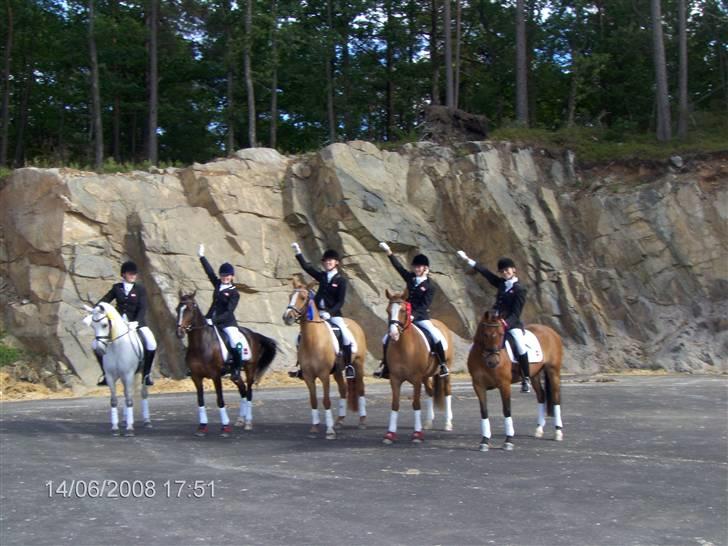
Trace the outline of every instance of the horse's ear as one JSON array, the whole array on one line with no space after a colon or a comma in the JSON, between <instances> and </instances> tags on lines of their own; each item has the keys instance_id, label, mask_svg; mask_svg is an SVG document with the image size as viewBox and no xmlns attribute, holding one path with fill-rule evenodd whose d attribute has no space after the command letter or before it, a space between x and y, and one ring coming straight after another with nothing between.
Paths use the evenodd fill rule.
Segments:
<instances>
[{"instance_id":1,"label":"horse's ear","mask_svg":"<svg viewBox=\"0 0 728 546\"><path fill-rule=\"evenodd\" d=\"M294 289L297 289L301 287L302 285L300 277L298 275L294 275L292 278L292 285Z\"/></svg>"},{"instance_id":2,"label":"horse's ear","mask_svg":"<svg viewBox=\"0 0 728 546\"><path fill-rule=\"evenodd\" d=\"M94 311L93 307L90 306L86 304L84 304L83 307L87 312L92 313Z\"/></svg>"},{"instance_id":3,"label":"horse's ear","mask_svg":"<svg viewBox=\"0 0 728 546\"><path fill-rule=\"evenodd\" d=\"M318 284L317 281L312 281L306 285L307 290L313 290L314 287Z\"/></svg>"},{"instance_id":4,"label":"horse's ear","mask_svg":"<svg viewBox=\"0 0 728 546\"><path fill-rule=\"evenodd\" d=\"M388 300L392 300L393 298L393 296L389 288L386 288L385 290L385 294Z\"/></svg>"},{"instance_id":5,"label":"horse's ear","mask_svg":"<svg viewBox=\"0 0 728 546\"><path fill-rule=\"evenodd\" d=\"M402 293L401 298L406 301L409 299L409 287L406 287Z\"/></svg>"},{"instance_id":6,"label":"horse's ear","mask_svg":"<svg viewBox=\"0 0 728 546\"><path fill-rule=\"evenodd\" d=\"M195 289L190 296L190 298L194 299L196 295L197 289Z\"/></svg>"},{"instance_id":7,"label":"horse's ear","mask_svg":"<svg viewBox=\"0 0 728 546\"><path fill-rule=\"evenodd\" d=\"M178 289L178 296L180 300L184 297L184 295L181 289L182 288Z\"/></svg>"}]
</instances>

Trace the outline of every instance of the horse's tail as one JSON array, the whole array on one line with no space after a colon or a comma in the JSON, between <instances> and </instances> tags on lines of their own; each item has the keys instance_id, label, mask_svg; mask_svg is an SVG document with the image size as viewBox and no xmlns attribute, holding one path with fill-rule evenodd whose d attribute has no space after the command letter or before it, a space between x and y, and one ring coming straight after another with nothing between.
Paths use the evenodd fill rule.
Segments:
<instances>
[{"instance_id":1,"label":"horse's tail","mask_svg":"<svg viewBox=\"0 0 728 546\"><path fill-rule=\"evenodd\" d=\"M544 385L547 414L550 418L554 416L554 408L553 391L548 371L544 368L544 373L545 385Z\"/></svg>"},{"instance_id":2,"label":"horse's tail","mask_svg":"<svg viewBox=\"0 0 728 546\"><path fill-rule=\"evenodd\" d=\"M255 374L255 382L259 381L267 370L277 354L277 345L276 341L257 332L252 332L253 336L257 339L261 346L262 351L257 363Z\"/></svg>"},{"instance_id":3,"label":"horse's tail","mask_svg":"<svg viewBox=\"0 0 728 546\"><path fill-rule=\"evenodd\" d=\"M347 387L347 405L349 410L353 412L359 411L358 404L357 387L356 389L357 382L357 378L346 379Z\"/></svg>"},{"instance_id":4,"label":"horse's tail","mask_svg":"<svg viewBox=\"0 0 728 546\"><path fill-rule=\"evenodd\" d=\"M433 379L433 402L436 408L440 410L444 409L445 395L445 390L444 385L445 379L436 374Z\"/></svg>"}]
</instances>

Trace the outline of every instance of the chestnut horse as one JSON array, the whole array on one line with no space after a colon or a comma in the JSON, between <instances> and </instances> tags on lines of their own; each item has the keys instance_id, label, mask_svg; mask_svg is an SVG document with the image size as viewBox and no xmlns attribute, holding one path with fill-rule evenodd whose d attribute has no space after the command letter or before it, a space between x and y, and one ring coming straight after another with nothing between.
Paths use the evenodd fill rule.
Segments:
<instances>
[{"instance_id":1,"label":"chestnut horse","mask_svg":"<svg viewBox=\"0 0 728 546\"><path fill-rule=\"evenodd\" d=\"M486 391L497 388L500 392L503 409L505 434L504 450L513 450L513 438L515 434L511 414L511 384L522 381L517 364L513 364L504 345L505 328L496 311L486 311L478 326L468 358L467 364L474 389L479 401L481 413L481 451L489 451L491 434L487 408ZM556 441L561 441L563 437L560 407L560 373L563 355L563 347L561 337L551 328L538 324L530 324L525 328L536 335L541 346L543 357L542 361L530 364L530 375L538 403L538 422L535 434L537 438L543 437L546 413L554 418ZM545 376L545 385L541 386L541 375Z\"/></svg>"},{"instance_id":2,"label":"chestnut horse","mask_svg":"<svg viewBox=\"0 0 728 546\"><path fill-rule=\"evenodd\" d=\"M180 301L177 307L177 335L180 339L187 333L189 342L185 359L197 391L199 425L196 434L204 437L208 431L208 423L204 400L203 378L208 378L212 380L215 388L222 425L221 436L226 437L232 432L223 397L222 376L226 370L218 337L213 326L208 325L203 314L195 300L195 293L184 295L179 292ZM240 377L235 383L241 396L241 402L236 426L243 426L245 430L252 430L252 410L253 384L259 381L272 362L277 352L276 342L272 339L245 328L240 328L250 344L251 358L243 363L244 378Z\"/></svg>"},{"instance_id":3,"label":"chestnut horse","mask_svg":"<svg viewBox=\"0 0 728 546\"><path fill-rule=\"evenodd\" d=\"M412 442L419 443L425 440L422 426L420 397L423 383L427 392L433 397L435 406L441 409L446 406L445 430L452 430L451 391L450 375L443 378L439 376L439 363L435 355L430 352L424 337L412 323L411 308L407 301L407 292L393 293L386 289L385 293L389 301L387 308L389 342L386 351L386 358L389 370L392 399L389 426L382 443L390 444L397 440L397 424L400 401L400 392L402 383L408 380L414 387L413 406L415 421ZM447 341L446 358L449 363L453 361L453 349L452 332L440 321L432 320L433 324L440 330ZM429 385L430 378L434 379L434 386ZM428 410L428 421L433 420Z\"/></svg>"},{"instance_id":4,"label":"chestnut horse","mask_svg":"<svg viewBox=\"0 0 728 546\"><path fill-rule=\"evenodd\" d=\"M286 325L300 323L300 339L298 349L298 359L304 380L309 391L312 419L311 434L318 434L320 425L320 419L316 389L316 379L321 382L323 389L323 404L325 411L326 439L335 439L336 435L329 392L332 370L340 394L338 418L335 425L340 425L345 419L347 404L350 410L359 412L359 428L366 428L366 404L364 382L364 361L367 348L364 332L358 324L350 319L344 319L355 341L356 352L352 352L352 365L355 370L355 377L345 381L343 377L341 360L335 353L330 330L320 316L314 301L314 294L312 290L316 283L304 285L298 277L293 278L293 290L289 303L282 317Z\"/></svg>"}]
</instances>

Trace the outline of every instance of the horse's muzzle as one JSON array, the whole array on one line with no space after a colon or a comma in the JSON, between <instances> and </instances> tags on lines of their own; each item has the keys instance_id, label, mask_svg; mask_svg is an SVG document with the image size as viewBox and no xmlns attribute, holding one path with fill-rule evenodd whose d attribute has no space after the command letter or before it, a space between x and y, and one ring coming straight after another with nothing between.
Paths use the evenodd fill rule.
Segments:
<instances>
[{"instance_id":1,"label":"horse's muzzle","mask_svg":"<svg viewBox=\"0 0 728 546\"><path fill-rule=\"evenodd\" d=\"M185 329L180 326L179 325L176 329L176 336L180 339L184 338L185 334Z\"/></svg>"}]
</instances>

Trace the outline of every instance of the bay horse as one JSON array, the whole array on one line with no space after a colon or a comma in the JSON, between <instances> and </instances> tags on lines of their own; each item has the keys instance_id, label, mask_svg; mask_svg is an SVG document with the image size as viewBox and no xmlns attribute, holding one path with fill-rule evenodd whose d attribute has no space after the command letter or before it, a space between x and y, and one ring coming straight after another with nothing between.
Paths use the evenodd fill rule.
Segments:
<instances>
[{"instance_id":1,"label":"bay horse","mask_svg":"<svg viewBox=\"0 0 728 546\"><path fill-rule=\"evenodd\" d=\"M112 435L119 436L118 401L116 391L116 380L122 381L125 403L125 436L134 436L134 414L133 410L134 378L141 369L144 353L142 343L135 329L130 326L113 306L106 302L101 302L95 307L84 306L91 314L84 319L84 323L93 328L98 350L103 352L102 360L105 378L110 391L110 415ZM148 399L148 388L142 378L141 385L143 427L150 428L151 423Z\"/></svg>"},{"instance_id":2,"label":"bay horse","mask_svg":"<svg viewBox=\"0 0 728 546\"><path fill-rule=\"evenodd\" d=\"M186 333L189 341L185 359L197 392L199 423L196 435L205 436L208 432L208 423L204 399L203 378L212 379L215 389L222 426L221 435L226 438L232 432L223 396L222 378L226 370L219 339L214 327L208 324L195 299L196 291L191 294L178 293L180 300L176 308L177 320L176 335L182 339ZM277 345L274 340L254 331L241 327L240 329L250 344L251 358L243 362L240 379L232 380L238 388L241 400L236 426L242 426L246 430L252 430L253 426L252 401L253 397L253 385L258 382L269 367L277 352Z\"/></svg>"},{"instance_id":3,"label":"bay horse","mask_svg":"<svg viewBox=\"0 0 728 546\"><path fill-rule=\"evenodd\" d=\"M391 410L388 430L382 443L391 444L397 440L397 424L400 401L401 384L408 380L414 387L413 406L415 422L412 440L415 444L425 441L421 416L421 391L423 384L439 409L446 408L445 421L445 430L452 430L451 384L449 375L443 378L439 376L439 363L435 355L430 352L426 338L412 322L411 307L407 301L407 292L395 293L386 288L385 293L389 301L387 308L389 342L386 351L386 360L388 364L392 394ZM445 355L448 362L452 362L454 353L452 331L439 320L432 320L433 324L440 330L447 341ZM426 419L431 423L432 417L430 408ZM429 385L432 377L433 385Z\"/></svg>"},{"instance_id":4,"label":"bay horse","mask_svg":"<svg viewBox=\"0 0 728 546\"><path fill-rule=\"evenodd\" d=\"M504 449L512 451L515 432L511 415L511 384L522 381L518 365L512 362L504 345L505 326L495 310L485 311L479 323L468 358L467 364L474 389L479 401L481 414L481 435L480 451L487 451L490 447L491 430L488 415L486 397L487 390L498 389L501 397L504 418L505 438ZM546 413L554 418L555 432L555 441L563 440L563 427L560 408L560 377L563 355L563 345L561 337L551 328L540 324L530 324L525 327L536 336L541 346L543 357L541 362L531 362L529 372L538 403L538 417L535 437L543 438ZM544 375L544 385L541 384L541 375Z\"/></svg>"},{"instance_id":5,"label":"bay horse","mask_svg":"<svg viewBox=\"0 0 728 546\"><path fill-rule=\"evenodd\" d=\"M304 380L308 389L312 414L312 425L309 432L314 435L319 433L320 419L316 389L316 379L322 383L326 426L325 437L331 440L336 438L335 426L341 425L346 415L347 406L351 411L359 411L359 428L366 428L366 404L364 380L364 362L367 349L365 335L360 326L353 320L346 318L345 322L355 341L352 353L352 365L355 370L355 378L345 380L342 372L343 364L336 354L330 329L320 316L314 301L314 292L315 282L305 285L297 276L292 280L293 288L289 303L282 318L286 325L300 324L300 339L298 347L298 360ZM330 397L330 377L332 373L337 384L340 396L337 421L334 423Z\"/></svg>"}]
</instances>

